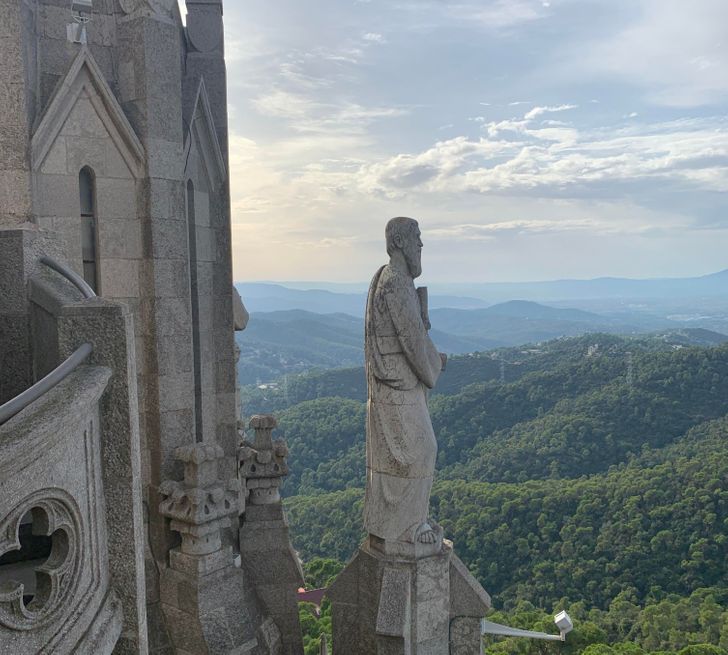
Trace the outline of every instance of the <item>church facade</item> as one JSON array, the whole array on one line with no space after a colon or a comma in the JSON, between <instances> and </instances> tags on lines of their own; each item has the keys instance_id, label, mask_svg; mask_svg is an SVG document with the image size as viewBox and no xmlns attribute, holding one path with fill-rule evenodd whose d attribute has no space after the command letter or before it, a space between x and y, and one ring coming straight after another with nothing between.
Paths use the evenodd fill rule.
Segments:
<instances>
[{"instance_id":1,"label":"church facade","mask_svg":"<svg viewBox=\"0 0 728 655\"><path fill-rule=\"evenodd\" d=\"M246 502L236 404L234 329L245 327L232 292L226 80L221 0L187 0L186 25L174 0L0 0L0 115L0 452L0 653L301 653L302 649L295 593L302 579L278 496L257 495ZM270 439L270 420L257 420L255 442L244 449L247 460L284 462L285 446ZM279 476L258 474L255 485L268 489Z\"/></svg>"}]
</instances>

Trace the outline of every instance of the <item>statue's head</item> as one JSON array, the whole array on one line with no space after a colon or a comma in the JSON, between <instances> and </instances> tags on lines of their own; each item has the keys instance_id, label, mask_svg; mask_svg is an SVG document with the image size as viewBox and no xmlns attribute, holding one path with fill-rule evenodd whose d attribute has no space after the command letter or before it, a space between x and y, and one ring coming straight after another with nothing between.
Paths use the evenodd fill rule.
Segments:
<instances>
[{"instance_id":1,"label":"statue's head","mask_svg":"<svg viewBox=\"0 0 728 655\"><path fill-rule=\"evenodd\" d=\"M387 224L385 230L387 252L391 258L396 251L401 251L410 274L414 279L422 274L421 255L422 245L420 229L416 220L406 217L397 217L390 220Z\"/></svg>"}]
</instances>

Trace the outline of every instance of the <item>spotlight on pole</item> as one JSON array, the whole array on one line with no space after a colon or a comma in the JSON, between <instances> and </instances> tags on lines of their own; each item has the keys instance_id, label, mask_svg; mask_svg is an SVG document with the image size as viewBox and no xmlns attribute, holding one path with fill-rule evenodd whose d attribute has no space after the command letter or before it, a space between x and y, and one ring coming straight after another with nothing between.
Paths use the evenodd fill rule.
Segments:
<instances>
[{"instance_id":1,"label":"spotlight on pole","mask_svg":"<svg viewBox=\"0 0 728 655\"><path fill-rule=\"evenodd\" d=\"M559 630L561 636L561 640L565 642L565 637L573 628L573 623L571 619L565 610L563 610L554 617L554 622Z\"/></svg>"},{"instance_id":2,"label":"spotlight on pole","mask_svg":"<svg viewBox=\"0 0 728 655\"><path fill-rule=\"evenodd\" d=\"M70 42L83 44L87 44L87 38L86 25L91 20L93 9L93 0L71 0L71 13L74 22L67 25L67 37Z\"/></svg>"}]
</instances>

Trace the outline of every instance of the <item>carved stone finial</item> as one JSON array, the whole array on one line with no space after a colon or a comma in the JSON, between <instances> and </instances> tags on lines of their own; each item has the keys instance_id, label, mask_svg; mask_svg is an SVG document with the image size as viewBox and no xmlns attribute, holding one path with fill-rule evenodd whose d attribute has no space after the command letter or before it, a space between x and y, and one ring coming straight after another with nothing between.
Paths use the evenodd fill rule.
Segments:
<instances>
[{"instance_id":1,"label":"carved stone finial","mask_svg":"<svg viewBox=\"0 0 728 655\"><path fill-rule=\"evenodd\" d=\"M218 462L223 456L223 449L216 444L199 444L181 447L175 451L175 457L186 465L183 482L167 480L160 487L160 492L163 497L160 507L160 513L172 519L170 528L180 533L182 540L181 552L190 555L205 555L216 552L221 546L220 530L230 525L229 515L237 512L237 498L230 484L226 485L218 478Z\"/></svg>"},{"instance_id":2,"label":"carved stone finial","mask_svg":"<svg viewBox=\"0 0 728 655\"><path fill-rule=\"evenodd\" d=\"M284 440L280 439L272 440L272 431L277 425L276 419L271 415L255 415L250 420L249 427L255 431L254 443L243 441L239 453L239 477L244 482L249 498L249 502L254 505L272 504L280 501L279 489L282 477L288 475L288 468L286 460L288 449Z\"/></svg>"}]
</instances>

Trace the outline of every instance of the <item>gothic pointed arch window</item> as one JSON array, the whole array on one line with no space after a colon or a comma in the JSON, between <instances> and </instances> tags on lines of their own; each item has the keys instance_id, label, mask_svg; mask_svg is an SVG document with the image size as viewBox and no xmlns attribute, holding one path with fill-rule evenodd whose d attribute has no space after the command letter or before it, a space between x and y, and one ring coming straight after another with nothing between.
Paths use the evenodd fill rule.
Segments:
<instances>
[{"instance_id":1,"label":"gothic pointed arch window","mask_svg":"<svg viewBox=\"0 0 728 655\"><path fill-rule=\"evenodd\" d=\"M197 237L195 207L195 196L194 185L191 179L187 181L187 216L188 238L188 253L192 331L193 365L194 387L195 431L196 441L201 442L203 438L202 407L202 389L201 366L199 301L197 259Z\"/></svg>"},{"instance_id":2,"label":"gothic pointed arch window","mask_svg":"<svg viewBox=\"0 0 728 655\"><path fill-rule=\"evenodd\" d=\"M99 293L98 276L97 220L96 213L96 201L95 178L93 170L85 165L79 172L79 191L81 222L81 244L83 268L83 276L86 282L93 288L95 292Z\"/></svg>"}]
</instances>

